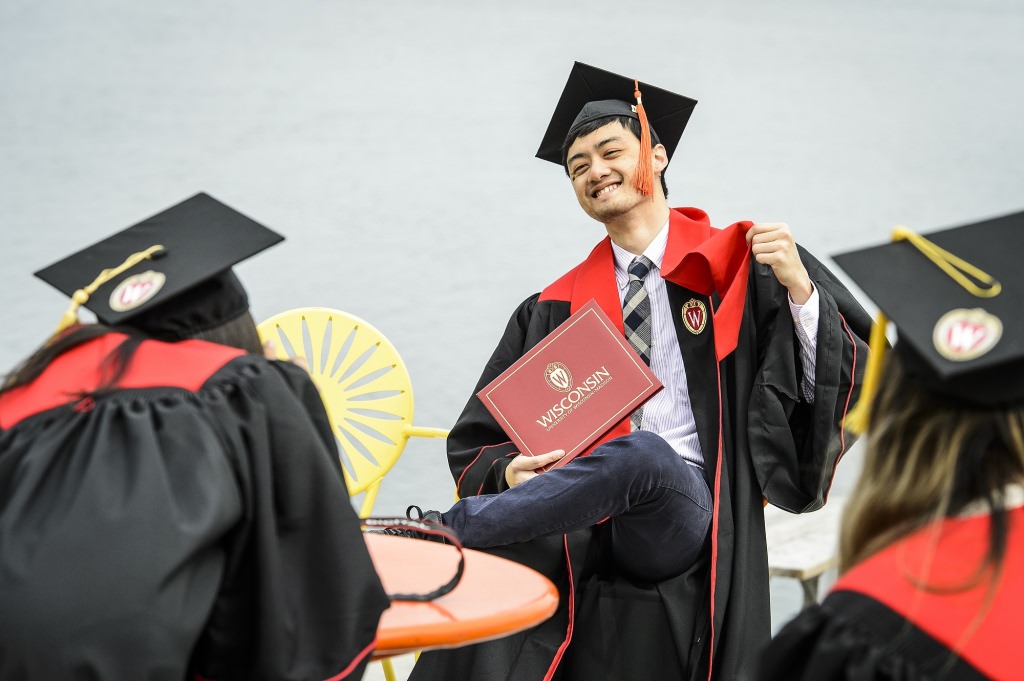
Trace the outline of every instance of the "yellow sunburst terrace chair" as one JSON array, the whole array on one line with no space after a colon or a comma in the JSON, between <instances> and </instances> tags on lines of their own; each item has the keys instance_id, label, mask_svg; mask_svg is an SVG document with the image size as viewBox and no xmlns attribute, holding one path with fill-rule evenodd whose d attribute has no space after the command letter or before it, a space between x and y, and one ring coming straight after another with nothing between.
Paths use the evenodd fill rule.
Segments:
<instances>
[{"instance_id":1,"label":"yellow sunburst terrace chair","mask_svg":"<svg viewBox=\"0 0 1024 681\"><path fill-rule=\"evenodd\" d=\"M448 430L413 426L414 401L410 376L394 345L377 329L358 317L336 309L307 306L283 312L260 323L258 328L262 341L273 341L279 359L304 358L308 372L319 389L334 431L350 496L364 495L358 514L365 518L371 514L382 481L398 460L410 437L447 438ZM395 681L395 674L390 659L382 661L385 680Z\"/></svg>"}]
</instances>

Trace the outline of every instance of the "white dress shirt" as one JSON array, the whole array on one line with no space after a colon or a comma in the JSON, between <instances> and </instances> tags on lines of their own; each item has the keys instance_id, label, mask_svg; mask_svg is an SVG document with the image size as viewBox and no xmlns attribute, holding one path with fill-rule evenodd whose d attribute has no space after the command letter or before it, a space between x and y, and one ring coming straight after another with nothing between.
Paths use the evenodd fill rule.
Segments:
<instances>
[{"instance_id":1,"label":"white dress shirt","mask_svg":"<svg viewBox=\"0 0 1024 681\"><path fill-rule=\"evenodd\" d=\"M654 265L643 281L651 304L652 326L651 369L665 387L644 404L642 429L659 434L689 463L702 468L704 461L699 442L689 394L686 373L669 303L666 282L661 275L661 268L668 237L668 222L643 253ZM804 399L809 402L813 401L817 327L818 323L818 294L816 288L807 302L802 305L795 305L790 297L790 307L801 349L801 361L804 371L801 387ZM636 256L612 242L615 264L615 273L621 304L625 296L629 280L628 267Z\"/></svg>"}]
</instances>

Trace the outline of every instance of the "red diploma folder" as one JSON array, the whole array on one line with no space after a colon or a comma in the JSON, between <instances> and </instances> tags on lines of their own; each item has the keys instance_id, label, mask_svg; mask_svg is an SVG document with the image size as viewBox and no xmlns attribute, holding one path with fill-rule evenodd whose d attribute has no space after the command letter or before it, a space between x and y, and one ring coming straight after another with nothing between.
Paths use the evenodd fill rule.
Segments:
<instances>
[{"instance_id":1,"label":"red diploma folder","mask_svg":"<svg viewBox=\"0 0 1024 681\"><path fill-rule=\"evenodd\" d=\"M567 453L552 468L565 465L663 387L661 383L595 301L591 300L476 395L524 454L532 456L562 448Z\"/></svg>"}]
</instances>

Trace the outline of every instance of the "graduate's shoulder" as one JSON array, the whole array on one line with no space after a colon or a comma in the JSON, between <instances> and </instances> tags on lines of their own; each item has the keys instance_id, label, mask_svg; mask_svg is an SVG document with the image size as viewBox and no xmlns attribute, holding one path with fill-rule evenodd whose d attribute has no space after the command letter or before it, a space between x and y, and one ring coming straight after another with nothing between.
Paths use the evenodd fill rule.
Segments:
<instances>
[{"instance_id":1,"label":"graduate's shoulder","mask_svg":"<svg viewBox=\"0 0 1024 681\"><path fill-rule=\"evenodd\" d=\"M9 428L31 416L59 407L70 407L80 410L88 409L89 396L110 393L109 383L111 370L119 358L125 365L112 392L152 389L167 389L197 392L229 367L252 361L244 351L204 341L185 341L170 343L143 339L135 348L128 345L129 338L123 334L111 333L78 345L57 357L30 383L0 394L0 428Z\"/></svg>"},{"instance_id":2,"label":"graduate's shoulder","mask_svg":"<svg viewBox=\"0 0 1024 681\"><path fill-rule=\"evenodd\" d=\"M580 264L568 271L546 287L539 293L533 296L536 302L567 302L571 299L572 291L583 263Z\"/></svg>"},{"instance_id":3,"label":"graduate's shoulder","mask_svg":"<svg viewBox=\"0 0 1024 681\"><path fill-rule=\"evenodd\" d=\"M529 296L520 303L513 312L508 322L508 332L515 328L524 331L541 327L548 330L552 329L570 316L570 303L568 298L552 297L545 298L543 291Z\"/></svg>"},{"instance_id":4,"label":"graduate's shoulder","mask_svg":"<svg viewBox=\"0 0 1024 681\"><path fill-rule=\"evenodd\" d=\"M188 340L171 343L149 340L141 342L125 375L119 382L119 388L125 389L157 387L173 387L193 391L201 389L209 379L233 362L246 361L252 356L242 350L210 342L198 340Z\"/></svg>"}]
</instances>

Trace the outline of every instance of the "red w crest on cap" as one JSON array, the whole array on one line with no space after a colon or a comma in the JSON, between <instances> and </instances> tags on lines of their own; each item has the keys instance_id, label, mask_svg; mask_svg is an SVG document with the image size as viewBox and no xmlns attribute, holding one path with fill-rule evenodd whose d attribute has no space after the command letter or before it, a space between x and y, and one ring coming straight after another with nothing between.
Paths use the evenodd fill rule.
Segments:
<instances>
[{"instance_id":1,"label":"red w crest on cap","mask_svg":"<svg viewBox=\"0 0 1024 681\"><path fill-rule=\"evenodd\" d=\"M162 288L166 280L165 275L159 272L149 271L126 278L112 292L108 302L111 309L118 312L122 312L133 309L152 299Z\"/></svg>"},{"instance_id":2,"label":"red w crest on cap","mask_svg":"<svg viewBox=\"0 0 1024 681\"><path fill-rule=\"evenodd\" d=\"M979 308L973 309L955 309L942 316L934 328L933 342L937 351L946 358L955 361L967 361L978 357L990 351L998 342L1002 334L1002 324L999 318Z\"/></svg>"}]
</instances>

